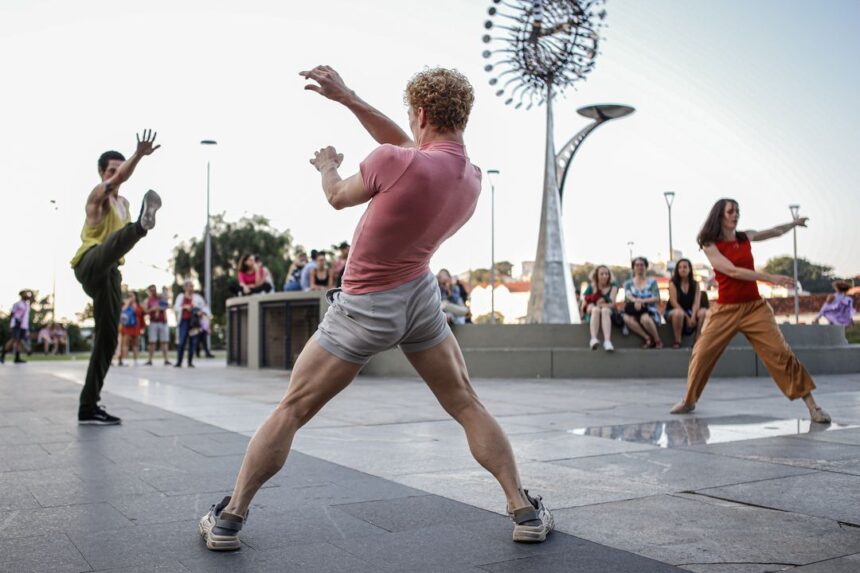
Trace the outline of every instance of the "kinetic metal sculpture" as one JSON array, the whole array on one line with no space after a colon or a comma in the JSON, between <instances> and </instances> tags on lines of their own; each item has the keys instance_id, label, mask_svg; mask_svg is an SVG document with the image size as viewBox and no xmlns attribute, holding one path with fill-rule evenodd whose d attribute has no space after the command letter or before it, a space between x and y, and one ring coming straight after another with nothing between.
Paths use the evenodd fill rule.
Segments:
<instances>
[{"instance_id":1,"label":"kinetic metal sculpture","mask_svg":"<svg viewBox=\"0 0 860 573\"><path fill-rule=\"evenodd\" d=\"M605 19L604 0L493 0L485 26L490 33L483 36L484 43L498 42L499 48L482 52L486 59L497 59L486 65L484 70L494 74L489 84L500 87L495 94L506 97L505 104L529 109L534 105L547 104L547 122L544 187L539 240L532 278L527 320L531 323L580 323L569 266L565 255L561 221L561 200L559 171L563 181L577 146L587 134L580 133L556 156L553 138L552 100L567 87L582 79L593 69L602 27ZM493 36L494 31L501 31L501 36Z\"/></svg>"}]
</instances>

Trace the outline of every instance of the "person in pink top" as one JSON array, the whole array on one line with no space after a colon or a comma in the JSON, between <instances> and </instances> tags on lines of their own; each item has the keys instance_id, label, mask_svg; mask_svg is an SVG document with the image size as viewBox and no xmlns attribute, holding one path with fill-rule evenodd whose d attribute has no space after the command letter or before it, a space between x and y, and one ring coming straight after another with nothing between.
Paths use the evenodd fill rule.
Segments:
<instances>
[{"instance_id":1,"label":"person in pink top","mask_svg":"<svg viewBox=\"0 0 860 573\"><path fill-rule=\"evenodd\" d=\"M354 233L342 285L325 293L330 306L316 333L302 351L293 368L287 394L251 440L231 496L216 504L199 520L199 530L210 550L234 550L240 547L238 535L247 518L249 505L260 487L284 466L295 432L308 422L329 400L349 385L370 356L398 345L449 414L463 426L473 457L500 482L514 524L513 541L542 542L553 527L553 518L538 496L531 496L522 487L512 449L504 432L479 400L472 388L464 359L442 311L440 292L428 262L439 246L465 224L474 212L481 187L481 172L468 158L462 138L474 98L470 82L457 71L438 68L419 72L408 83L405 94L412 138L386 116L359 98L330 66L320 66L300 74L313 82L305 87L341 104L351 111L380 145L360 165L360 172L343 179L337 171L344 157L332 147L322 148L310 162L320 173L325 198L336 209L368 204Z\"/></svg>"}]
</instances>

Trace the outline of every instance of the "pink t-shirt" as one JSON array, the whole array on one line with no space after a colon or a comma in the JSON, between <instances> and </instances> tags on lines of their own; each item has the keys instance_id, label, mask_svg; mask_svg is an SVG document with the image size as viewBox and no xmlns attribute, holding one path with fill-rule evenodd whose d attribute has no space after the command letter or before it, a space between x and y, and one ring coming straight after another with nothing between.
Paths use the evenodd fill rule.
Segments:
<instances>
[{"instance_id":1,"label":"pink t-shirt","mask_svg":"<svg viewBox=\"0 0 860 573\"><path fill-rule=\"evenodd\" d=\"M343 281L343 290L349 294L364 294L392 289L419 277L429 271L429 261L441 244L467 222L474 212L481 187L481 171L469 161L463 145L452 141L435 141L416 148L406 148L385 144L373 151L359 166L363 181L372 198L355 231Z\"/></svg>"}]
</instances>

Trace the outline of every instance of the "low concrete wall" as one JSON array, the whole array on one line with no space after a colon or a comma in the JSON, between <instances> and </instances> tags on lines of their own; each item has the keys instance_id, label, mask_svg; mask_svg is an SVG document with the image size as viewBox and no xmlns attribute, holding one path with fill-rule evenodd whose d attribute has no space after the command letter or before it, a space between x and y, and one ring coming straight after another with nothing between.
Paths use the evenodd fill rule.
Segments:
<instances>
[{"instance_id":1,"label":"low concrete wall","mask_svg":"<svg viewBox=\"0 0 860 573\"><path fill-rule=\"evenodd\" d=\"M613 342L617 350L613 353L588 349L589 325L465 325L453 328L472 376L484 378L652 378L685 377L689 363L691 338L684 338L685 347L680 349L646 350L640 348L642 341L634 335L622 336L620 329L613 329ZM240 348L248 368L260 368L272 363L273 350L266 347L275 345L284 368L292 367L291 361L308 337L328 308L323 291L266 294L232 298L227 301L228 317L230 308L247 306L246 326L239 331L242 338L238 345L228 344L228 348ZM781 325L781 329L787 341L810 372L814 374L849 373L860 372L860 345L848 345L843 327L828 325ZM732 341L714 370L714 377L744 377L769 375L745 338L739 334ZM362 374L374 376L416 376L415 372L401 351L394 349L374 357L363 369ZM300 305L307 318L308 304L315 305L306 328L298 328L291 316L301 316L288 310L280 313L280 306ZM670 346L673 334L667 324L657 328L665 345ZM265 326L266 332L262 332L266 309L278 308ZM235 331L228 324L227 333Z\"/></svg>"}]
</instances>

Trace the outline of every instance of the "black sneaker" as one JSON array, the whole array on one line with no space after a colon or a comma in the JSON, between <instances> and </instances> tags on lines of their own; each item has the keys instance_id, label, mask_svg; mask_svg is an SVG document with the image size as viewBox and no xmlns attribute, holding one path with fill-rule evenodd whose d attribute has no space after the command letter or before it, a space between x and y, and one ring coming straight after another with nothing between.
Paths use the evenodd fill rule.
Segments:
<instances>
[{"instance_id":1,"label":"black sneaker","mask_svg":"<svg viewBox=\"0 0 860 573\"><path fill-rule=\"evenodd\" d=\"M198 524L198 529L208 549L215 551L228 551L241 549L241 545L238 535L248 517L248 512L244 517L228 513L223 509L229 504L231 497L227 496L219 503L211 506L209 512L202 517Z\"/></svg>"},{"instance_id":2,"label":"black sneaker","mask_svg":"<svg viewBox=\"0 0 860 573\"><path fill-rule=\"evenodd\" d=\"M548 534L554 527L554 519L552 513L544 506L541 496L529 496L528 490L524 490L524 494L532 506L509 512L510 517L514 522L513 541L527 543L539 543L545 541Z\"/></svg>"},{"instance_id":3,"label":"black sneaker","mask_svg":"<svg viewBox=\"0 0 860 573\"><path fill-rule=\"evenodd\" d=\"M121 424L121 419L107 413L104 408L97 406L88 413L80 411L78 416L80 425L117 425Z\"/></svg>"}]
</instances>

